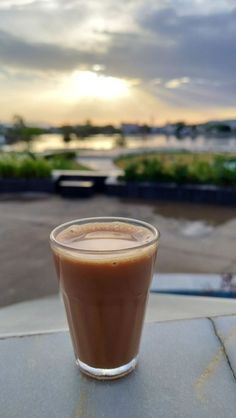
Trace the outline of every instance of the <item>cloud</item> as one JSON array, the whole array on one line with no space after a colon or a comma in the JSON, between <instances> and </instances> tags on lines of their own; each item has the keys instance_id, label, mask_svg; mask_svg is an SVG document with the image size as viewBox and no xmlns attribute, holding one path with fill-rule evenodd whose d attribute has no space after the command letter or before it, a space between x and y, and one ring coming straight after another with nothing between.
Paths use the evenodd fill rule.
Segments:
<instances>
[{"instance_id":1,"label":"cloud","mask_svg":"<svg viewBox=\"0 0 236 418\"><path fill-rule=\"evenodd\" d=\"M0 0L0 66L8 72L2 76L9 80L9 85L20 86L24 82L38 80L38 77L45 77L46 83L55 83L54 73L70 73L80 68L92 70L98 68L101 73L109 76L139 80L139 86L133 87L144 91L170 105L199 107L206 106L233 106L236 90L235 78L236 58L236 13L235 0L161 0L86 0Z\"/></svg>"},{"instance_id":2,"label":"cloud","mask_svg":"<svg viewBox=\"0 0 236 418\"><path fill-rule=\"evenodd\" d=\"M38 68L63 70L75 68L81 64L87 65L98 64L105 65L107 73L123 77L140 78L147 80L154 78L177 79L184 77L210 79L214 77L218 79L234 79L234 71L236 63L236 9L231 10L233 2L229 0L221 0L214 2L216 11L225 6L225 12L215 12L211 1L206 0L204 9L200 0L167 0L160 2L151 0L123 1L105 0L101 2L97 0L43 0L35 0L26 4L19 10L14 7L0 13L0 58L6 62ZM209 14L198 12L207 9ZM54 11L50 10L49 5L54 5ZM184 14L187 9L189 14ZM9 4L15 1L9 0Z\"/></svg>"},{"instance_id":3,"label":"cloud","mask_svg":"<svg viewBox=\"0 0 236 418\"><path fill-rule=\"evenodd\" d=\"M153 45L149 44L149 48L153 51L153 59L160 74L157 75L164 76L163 72L167 71L169 76L179 77L185 74L191 77L211 77L215 76L224 78L229 77L234 79L236 60L236 8L232 11L223 13L215 13L208 15L178 15L175 9L171 8L157 11L153 10L141 15L139 19L141 27L147 30L150 35L155 36L157 40L161 38L164 48L157 43Z\"/></svg>"},{"instance_id":4,"label":"cloud","mask_svg":"<svg viewBox=\"0 0 236 418\"><path fill-rule=\"evenodd\" d=\"M163 80L161 88L152 89L153 93L169 102L185 101L185 105L190 103L199 106L203 105L226 106L235 104L236 34L236 9L222 13L179 15L174 8L164 9L149 9L145 4L145 9L140 9L136 18L139 23L139 33L127 34L111 33L111 48L105 62L107 70L119 75L141 78L145 86L149 81L154 79ZM174 90L171 95L167 92L170 88ZM181 99L179 88L181 84ZM186 77L189 82L185 83Z\"/></svg>"},{"instance_id":5,"label":"cloud","mask_svg":"<svg viewBox=\"0 0 236 418\"><path fill-rule=\"evenodd\" d=\"M178 88L184 84L191 82L189 81L191 80L187 77L183 77L179 79L175 79L169 80L169 81L165 83L165 87L170 89L174 89Z\"/></svg>"},{"instance_id":6,"label":"cloud","mask_svg":"<svg viewBox=\"0 0 236 418\"><path fill-rule=\"evenodd\" d=\"M54 44L38 42L39 43L34 43L18 38L3 31L0 31L0 58L2 65L24 68L28 69L30 68L36 70L45 70L64 71L71 70L85 64L90 65L96 62L98 62L99 54L94 54L91 52L81 51L76 49L60 46ZM96 56L96 61L93 60Z\"/></svg>"}]
</instances>

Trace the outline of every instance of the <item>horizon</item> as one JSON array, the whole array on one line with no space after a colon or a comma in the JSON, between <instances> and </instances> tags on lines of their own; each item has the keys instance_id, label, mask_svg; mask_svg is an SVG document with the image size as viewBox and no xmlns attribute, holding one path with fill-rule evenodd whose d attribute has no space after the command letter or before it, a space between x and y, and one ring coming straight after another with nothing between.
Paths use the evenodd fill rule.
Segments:
<instances>
[{"instance_id":1,"label":"horizon","mask_svg":"<svg viewBox=\"0 0 236 418\"><path fill-rule=\"evenodd\" d=\"M22 118L26 126L36 126L47 129L50 128L59 128L63 126L85 126L89 122L93 126L101 127L110 125L116 128L122 127L122 125L140 125L138 126L146 125L151 127L155 127L160 128L170 125L175 125L179 123L183 123L187 126L196 125L196 126L200 125L204 125L208 123L222 123L222 124L234 121L236 122L236 118L218 119L210 119L202 121L194 122L188 122L185 120L181 120L179 119L175 121L167 121L166 123L158 124L152 124L148 122L144 121L119 121L115 123L108 121L105 123L98 123L90 118L82 121L78 121L73 123L67 122L55 124L52 124L48 122L38 121L29 121L24 118L24 116L18 114L14 116L18 116ZM15 122L13 122L13 117L8 122L0 120L0 125L11 125Z\"/></svg>"},{"instance_id":2,"label":"horizon","mask_svg":"<svg viewBox=\"0 0 236 418\"><path fill-rule=\"evenodd\" d=\"M136 123L158 126L183 120L187 123L203 123L210 120L236 119L235 91L236 87L234 72L236 64L235 46L236 42L236 6L233 0L218 0L214 3L209 0L158 0L154 2L150 0L122 0L118 3L114 0L66 0L1 0L0 5L0 56L1 120L10 123L14 114L22 114L27 123L58 125L81 123L89 118L97 125L110 124L116 125L127 119Z\"/></svg>"}]
</instances>

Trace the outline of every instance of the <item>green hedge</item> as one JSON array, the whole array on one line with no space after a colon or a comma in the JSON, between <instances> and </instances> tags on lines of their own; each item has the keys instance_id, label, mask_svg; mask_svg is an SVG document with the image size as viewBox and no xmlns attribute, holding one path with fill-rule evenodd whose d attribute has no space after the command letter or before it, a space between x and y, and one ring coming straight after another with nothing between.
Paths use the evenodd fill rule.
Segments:
<instances>
[{"instance_id":1,"label":"green hedge","mask_svg":"<svg viewBox=\"0 0 236 418\"><path fill-rule=\"evenodd\" d=\"M75 169L79 169L79 168L76 162L63 158L63 156L55 156L49 160L42 158L38 158L33 155L19 154L12 155L12 154L7 155L3 153L0 157L0 178L43 178L50 177L53 169L64 170Z\"/></svg>"},{"instance_id":2,"label":"green hedge","mask_svg":"<svg viewBox=\"0 0 236 418\"><path fill-rule=\"evenodd\" d=\"M193 158L190 164L173 159L173 161L166 164L161 157L145 157L131 160L129 158L124 168L124 174L123 178L127 181L144 181L167 182L174 182L178 184L212 184L226 186L236 186L236 157L218 156L213 157L211 161L204 161L199 157Z\"/></svg>"}]
</instances>

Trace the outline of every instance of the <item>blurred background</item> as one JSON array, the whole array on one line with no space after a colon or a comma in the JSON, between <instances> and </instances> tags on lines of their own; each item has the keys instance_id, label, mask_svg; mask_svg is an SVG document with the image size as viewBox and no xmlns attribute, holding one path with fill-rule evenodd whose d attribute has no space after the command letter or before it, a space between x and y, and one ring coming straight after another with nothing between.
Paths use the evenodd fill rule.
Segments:
<instances>
[{"instance_id":1,"label":"blurred background","mask_svg":"<svg viewBox=\"0 0 236 418\"><path fill-rule=\"evenodd\" d=\"M215 274L221 280L216 284L219 291L226 289L231 296L236 288L233 276L236 270L236 105L235 101L236 87L235 75L236 55L236 8L234 0L120 0L0 0L0 260L1 266L0 289L0 307L56 294L57 284L48 244L49 232L58 224L81 217L109 215L139 218L156 225L162 233L157 269L161 273L189 273L194 280L199 280L197 274L205 275L200 290L204 293L214 287L207 274Z\"/></svg>"}]
</instances>

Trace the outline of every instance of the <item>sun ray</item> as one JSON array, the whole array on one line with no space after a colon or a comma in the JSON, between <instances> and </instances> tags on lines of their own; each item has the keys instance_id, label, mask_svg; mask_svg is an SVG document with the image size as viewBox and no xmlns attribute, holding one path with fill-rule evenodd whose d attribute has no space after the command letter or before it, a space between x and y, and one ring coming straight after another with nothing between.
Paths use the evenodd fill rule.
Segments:
<instances>
[{"instance_id":1,"label":"sun ray","mask_svg":"<svg viewBox=\"0 0 236 418\"><path fill-rule=\"evenodd\" d=\"M62 94L66 100L73 101L83 98L97 98L107 100L115 100L122 97L129 96L130 88L129 84L126 80L114 77L108 76L92 71L74 71L72 75L63 82L62 87Z\"/></svg>"}]
</instances>

